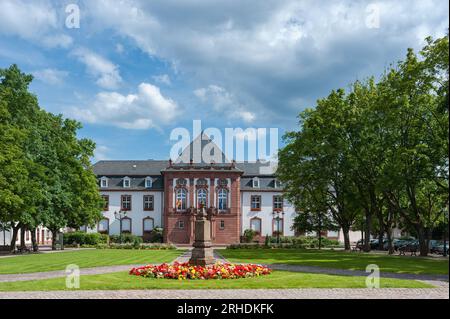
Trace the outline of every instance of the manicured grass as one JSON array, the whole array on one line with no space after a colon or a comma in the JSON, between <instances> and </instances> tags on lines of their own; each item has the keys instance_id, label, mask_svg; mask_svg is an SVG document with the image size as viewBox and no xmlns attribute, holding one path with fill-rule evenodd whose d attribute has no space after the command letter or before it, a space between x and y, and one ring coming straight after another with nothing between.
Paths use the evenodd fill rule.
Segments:
<instances>
[{"instance_id":1,"label":"manicured grass","mask_svg":"<svg viewBox=\"0 0 450 319\"><path fill-rule=\"evenodd\" d=\"M448 259L440 258L427 258L412 256L391 256L379 254L323 250L279 249L228 249L217 251L232 262L242 262L266 264L283 264L313 266L332 268L355 270L365 270L367 265L371 264L375 264L379 266L381 271L396 273L429 274L448 274L448 270L449 264Z\"/></svg>"},{"instance_id":2,"label":"manicured grass","mask_svg":"<svg viewBox=\"0 0 450 319\"><path fill-rule=\"evenodd\" d=\"M68 264L75 264L82 268L102 266L137 264L147 264L154 263L171 262L183 252L183 250L143 250L121 249L93 249L89 250L69 251L53 253L46 253L26 255L4 258L0 258L0 274L26 273L59 270L64 270Z\"/></svg>"},{"instance_id":3,"label":"manicured grass","mask_svg":"<svg viewBox=\"0 0 450 319\"><path fill-rule=\"evenodd\" d=\"M159 279L139 277L130 275L126 272L121 272L98 275L88 275L80 277L80 290L109 290L132 289L264 289L299 288L366 288L365 281L366 277L346 276L340 276L317 274L312 274L281 271L274 271L269 275L253 278L248 278L221 280L190 280L182 281L171 279ZM65 290L73 290L66 288L66 283L65 278L55 278L51 279L16 282L6 282L0 283L0 291ZM380 278L380 287L385 288L431 288L434 286L418 281Z\"/></svg>"}]
</instances>

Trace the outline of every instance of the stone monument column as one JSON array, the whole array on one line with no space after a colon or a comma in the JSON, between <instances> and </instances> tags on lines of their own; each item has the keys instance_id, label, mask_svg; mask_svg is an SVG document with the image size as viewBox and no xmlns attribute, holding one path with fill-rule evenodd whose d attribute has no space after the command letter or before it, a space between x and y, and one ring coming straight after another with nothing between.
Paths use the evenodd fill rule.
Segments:
<instances>
[{"instance_id":1,"label":"stone monument column","mask_svg":"<svg viewBox=\"0 0 450 319\"><path fill-rule=\"evenodd\" d=\"M191 257L189 261L190 265L204 266L210 264L214 264L214 258L211 240L211 236L210 221L208 220L206 211L204 207L200 209L196 217L195 226L195 238Z\"/></svg>"}]
</instances>

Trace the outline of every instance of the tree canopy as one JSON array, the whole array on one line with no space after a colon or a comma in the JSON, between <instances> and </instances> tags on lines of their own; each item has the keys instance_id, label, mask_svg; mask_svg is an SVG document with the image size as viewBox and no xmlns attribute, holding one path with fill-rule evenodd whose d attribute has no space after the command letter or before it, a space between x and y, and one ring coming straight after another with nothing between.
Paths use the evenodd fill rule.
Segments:
<instances>
[{"instance_id":1,"label":"tree canopy","mask_svg":"<svg viewBox=\"0 0 450 319\"><path fill-rule=\"evenodd\" d=\"M40 108L36 96L29 92L29 85L34 77L23 73L15 64L6 69L0 69L0 223L5 224L9 223L14 231L10 249L14 249L18 229L28 229L33 235L35 227L42 225L50 229L54 240L58 231L64 227L79 227L83 225L92 225L100 218L102 201L97 188L97 181L89 162L96 145L89 139L77 139L77 131L81 128L81 124L71 119L66 119L61 115L54 115Z\"/></svg>"},{"instance_id":2,"label":"tree canopy","mask_svg":"<svg viewBox=\"0 0 450 319\"><path fill-rule=\"evenodd\" d=\"M427 37L425 46L417 55L412 49L408 49L406 59L397 63L384 73L377 82L374 78L354 82L348 90L340 89L334 90L325 98L318 100L316 107L301 112L299 116L300 131L287 133L284 137L286 146L279 151L279 165L277 173L285 185L287 197L295 203L300 213L313 202L332 214L335 222L343 229L346 249L350 249L347 233L357 220L363 220L365 232L365 249L370 250L369 239L373 228L371 222L376 221L380 239L386 232L390 241L390 231L399 221L414 229L419 240L421 254L426 255L428 251L428 242L435 227L444 221L444 212L448 207L448 106L449 42L448 36L435 40Z\"/></svg>"}]
</instances>

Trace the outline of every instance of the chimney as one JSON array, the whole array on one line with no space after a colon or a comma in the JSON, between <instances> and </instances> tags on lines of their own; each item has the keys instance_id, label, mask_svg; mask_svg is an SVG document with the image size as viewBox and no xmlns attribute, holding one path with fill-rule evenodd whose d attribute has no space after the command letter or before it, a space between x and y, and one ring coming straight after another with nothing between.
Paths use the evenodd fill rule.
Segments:
<instances>
[{"instance_id":1,"label":"chimney","mask_svg":"<svg viewBox=\"0 0 450 319\"><path fill-rule=\"evenodd\" d=\"M172 159L169 159L169 168L173 167L172 166Z\"/></svg>"}]
</instances>

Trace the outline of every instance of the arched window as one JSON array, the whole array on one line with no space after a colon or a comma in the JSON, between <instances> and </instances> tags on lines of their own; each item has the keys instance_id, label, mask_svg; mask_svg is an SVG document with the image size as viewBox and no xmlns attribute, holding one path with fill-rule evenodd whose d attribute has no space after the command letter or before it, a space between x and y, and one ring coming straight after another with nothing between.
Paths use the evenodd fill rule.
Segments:
<instances>
[{"instance_id":1,"label":"arched window","mask_svg":"<svg viewBox=\"0 0 450 319\"><path fill-rule=\"evenodd\" d=\"M197 204L198 208L205 207L207 206L207 190L205 189L199 189L197 192Z\"/></svg>"},{"instance_id":2,"label":"arched window","mask_svg":"<svg viewBox=\"0 0 450 319\"><path fill-rule=\"evenodd\" d=\"M153 230L154 226L154 219L150 217L147 217L143 219L143 232L151 232Z\"/></svg>"},{"instance_id":3,"label":"arched window","mask_svg":"<svg viewBox=\"0 0 450 319\"><path fill-rule=\"evenodd\" d=\"M120 220L121 222L121 233L131 233L132 229L131 224L131 218L127 217L125 217Z\"/></svg>"},{"instance_id":4,"label":"arched window","mask_svg":"<svg viewBox=\"0 0 450 319\"><path fill-rule=\"evenodd\" d=\"M109 233L109 220L108 218L104 218L100 220L98 224L98 232L101 233Z\"/></svg>"},{"instance_id":5,"label":"arched window","mask_svg":"<svg viewBox=\"0 0 450 319\"><path fill-rule=\"evenodd\" d=\"M253 217L255 218L250 219L250 229L254 230L256 233L260 235L262 230L261 219L257 217Z\"/></svg>"},{"instance_id":6,"label":"arched window","mask_svg":"<svg viewBox=\"0 0 450 319\"><path fill-rule=\"evenodd\" d=\"M176 210L186 210L187 206L187 193L185 189L183 188L181 188L176 191Z\"/></svg>"},{"instance_id":7,"label":"arched window","mask_svg":"<svg viewBox=\"0 0 450 319\"><path fill-rule=\"evenodd\" d=\"M222 188L223 189L219 189L218 194L218 206L219 210L226 210L228 207L228 192L227 190Z\"/></svg>"}]
</instances>

